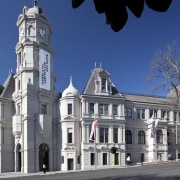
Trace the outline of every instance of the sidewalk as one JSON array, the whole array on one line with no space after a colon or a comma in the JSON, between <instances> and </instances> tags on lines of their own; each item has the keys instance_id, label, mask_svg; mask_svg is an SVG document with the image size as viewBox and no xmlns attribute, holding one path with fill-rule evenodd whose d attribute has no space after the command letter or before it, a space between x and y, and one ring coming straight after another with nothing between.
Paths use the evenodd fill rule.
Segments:
<instances>
[{"instance_id":1,"label":"sidewalk","mask_svg":"<svg viewBox=\"0 0 180 180\"><path fill-rule=\"evenodd\" d=\"M46 172L44 175L43 171L36 172L32 173L26 173L16 172L12 172L0 173L0 179L11 178L23 177L28 176L41 176L50 175L64 173L76 172L89 171L87 170L76 170L74 171L54 171ZM143 166L152 165L164 164L169 163L167 164L172 163L176 163L180 161L161 161L157 162L145 163L144 161ZM138 163L135 165L115 167L118 168L127 168L141 166L143 165L140 163ZM100 170L101 168L100 169L96 169L96 170Z\"/></svg>"},{"instance_id":2,"label":"sidewalk","mask_svg":"<svg viewBox=\"0 0 180 180\"><path fill-rule=\"evenodd\" d=\"M55 174L61 173L65 173L66 172L58 171L46 172L44 175L43 171L39 171L41 172L28 173L14 172L0 173L0 179L5 178L15 178L19 177L32 176L41 176Z\"/></svg>"}]
</instances>

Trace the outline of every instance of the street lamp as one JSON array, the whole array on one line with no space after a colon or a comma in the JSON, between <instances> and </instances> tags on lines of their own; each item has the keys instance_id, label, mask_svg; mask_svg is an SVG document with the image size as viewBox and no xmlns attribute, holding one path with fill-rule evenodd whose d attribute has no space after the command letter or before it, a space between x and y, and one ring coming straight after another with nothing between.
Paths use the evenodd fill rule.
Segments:
<instances>
[{"instance_id":1,"label":"street lamp","mask_svg":"<svg viewBox=\"0 0 180 180\"><path fill-rule=\"evenodd\" d=\"M178 124L176 120L176 161L178 161L178 141L177 130L177 126Z\"/></svg>"}]
</instances>

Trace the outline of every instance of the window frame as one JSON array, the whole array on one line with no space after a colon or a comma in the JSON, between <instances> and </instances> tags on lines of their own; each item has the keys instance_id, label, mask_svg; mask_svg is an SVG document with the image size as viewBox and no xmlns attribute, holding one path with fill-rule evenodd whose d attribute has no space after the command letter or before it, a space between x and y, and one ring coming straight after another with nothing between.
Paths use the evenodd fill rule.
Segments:
<instances>
[{"instance_id":1,"label":"window frame","mask_svg":"<svg viewBox=\"0 0 180 180\"><path fill-rule=\"evenodd\" d=\"M103 162L102 160L103 164L103 165L107 165L108 163L108 154L104 152L103 151L102 157L103 155Z\"/></svg>"},{"instance_id":2,"label":"window frame","mask_svg":"<svg viewBox=\"0 0 180 180\"><path fill-rule=\"evenodd\" d=\"M99 114L102 115L108 115L109 113L109 104L101 103L99 105Z\"/></svg>"},{"instance_id":3,"label":"window frame","mask_svg":"<svg viewBox=\"0 0 180 180\"><path fill-rule=\"evenodd\" d=\"M142 144L141 145L145 144L145 132L142 130L141 129L138 133L138 144Z\"/></svg>"},{"instance_id":4,"label":"window frame","mask_svg":"<svg viewBox=\"0 0 180 180\"><path fill-rule=\"evenodd\" d=\"M99 142L102 143L108 143L109 141L109 136L108 138L109 134L109 129L104 127L100 127L99 130Z\"/></svg>"},{"instance_id":5,"label":"window frame","mask_svg":"<svg viewBox=\"0 0 180 180\"><path fill-rule=\"evenodd\" d=\"M118 115L118 104L113 104L113 115Z\"/></svg>"},{"instance_id":6,"label":"window frame","mask_svg":"<svg viewBox=\"0 0 180 180\"><path fill-rule=\"evenodd\" d=\"M94 114L94 104L95 103L91 102L89 104L89 112L90 114Z\"/></svg>"},{"instance_id":7,"label":"window frame","mask_svg":"<svg viewBox=\"0 0 180 180\"><path fill-rule=\"evenodd\" d=\"M67 105L68 107L67 106L68 110L67 108L68 112L68 115L72 115L72 103L68 103Z\"/></svg>"},{"instance_id":8,"label":"window frame","mask_svg":"<svg viewBox=\"0 0 180 180\"><path fill-rule=\"evenodd\" d=\"M132 111L133 113L132 108L128 107L125 107L125 112L124 113L126 118L132 118Z\"/></svg>"},{"instance_id":9,"label":"window frame","mask_svg":"<svg viewBox=\"0 0 180 180\"><path fill-rule=\"evenodd\" d=\"M156 132L156 140L157 144L163 144L163 134L162 130L158 129Z\"/></svg>"},{"instance_id":10,"label":"window frame","mask_svg":"<svg viewBox=\"0 0 180 180\"><path fill-rule=\"evenodd\" d=\"M127 129L125 132L125 138L126 144L132 144L132 134L131 130Z\"/></svg>"},{"instance_id":11,"label":"window frame","mask_svg":"<svg viewBox=\"0 0 180 180\"><path fill-rule=\"evenodd\" d=\"M113 141L114 143L118 143L118 128L116 127L114 128L113 129Z\"/></svg>"},{"instance_id":12,"label":"window frame","mask_svg":"<svg viewBox=\"0 0 180 180\"><path fill-rule=\"evenodd\" d=\"M67 128L67 142L68 144L72 144L73 142L73 129L71 128Z\"/></svg>"}]
</instances>

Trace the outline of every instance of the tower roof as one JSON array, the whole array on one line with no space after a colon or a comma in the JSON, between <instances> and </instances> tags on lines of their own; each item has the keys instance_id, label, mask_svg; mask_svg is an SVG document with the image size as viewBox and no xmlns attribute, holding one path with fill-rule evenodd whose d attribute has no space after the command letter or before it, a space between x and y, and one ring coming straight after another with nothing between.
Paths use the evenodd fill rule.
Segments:
<instances>
[{"instance_id":1,"label":"tower roof","mask_svg":"<svg viewBox=\"0 0 180 180\"><path fill-rule=\"evenodd\" d=\"M27 15L41 14L43 14L43 9L37 6L37 2L38 1L34 0L34 7L28 9L27 11Z\"/></svg>"},{"instance_id":2,"label":"tower roof","mask_svg":"<svg viewBox=\"0 0 180 180\"><path fill-rule=\"evenodd\" d=\"M67 97L73 97L71 96L75 97L79 97L80 95L77 89L73 86L72 79L73 78L70 78L70 82L68 87L64 90L62 94L62 98Z\"/></svg>"}]
</instances>

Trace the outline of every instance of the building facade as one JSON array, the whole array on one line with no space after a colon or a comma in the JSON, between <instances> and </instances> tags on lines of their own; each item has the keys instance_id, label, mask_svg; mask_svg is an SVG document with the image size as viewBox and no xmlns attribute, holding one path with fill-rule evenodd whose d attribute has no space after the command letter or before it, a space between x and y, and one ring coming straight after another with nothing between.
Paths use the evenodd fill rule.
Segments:
<instances>
[{"instance_id":1,"label":"building facade","mask_svg":"<svg viewBox=\"0 0 180 180\"><path fill-rule=\"evenodd\" d=\"M55 91L55 85L56 79L54 75L53 64L54 53L50 45L52 30L49 22L43 13L43 9L38 7L35 2L33 8L24 7L22 12L19 16L17 22L17 26L19 30L19 40L16 45L17 65L15 74L10 73L5 82L0 87L0 172L7 172L18 171L26 173L41 171L44 163L49 171L54 171L85 170L97 168L111 168L115 166L125 166L126 162L126 157L130 156L131 162L136 163L141 162L166 161L169 152L174 159L178 158L178 153L180 138L178 130L178 126L180 111L174 100L172 91L168 97L157 97L132 94L124 94L119 92L111 80L109 72L102 68L95 67L88 79L82 94L74 87L71 79L68 87L61 93ZM95 143L89 140L92 124L94 120L99 120L95 132ZM156 131L156 138L151 138L153 120L152 117L159 119ZM116 148L115 154L111 152L112 146Z\"/></svg>"}]
</instances>

